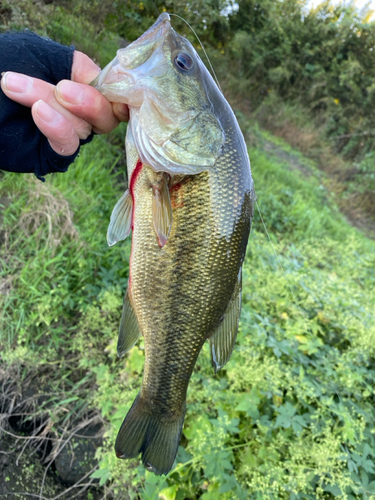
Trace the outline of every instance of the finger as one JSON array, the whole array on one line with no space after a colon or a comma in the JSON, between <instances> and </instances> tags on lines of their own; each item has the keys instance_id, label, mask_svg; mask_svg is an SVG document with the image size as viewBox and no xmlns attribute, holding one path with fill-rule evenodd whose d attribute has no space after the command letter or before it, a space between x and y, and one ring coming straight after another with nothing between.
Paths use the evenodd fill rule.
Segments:
<instances>
[{"instance_id":1,"label":"finger","mask_svg":"<svg viewBox=\"0 0 375 500\"><path fill-rule=\"evenodd\" d=\"M129 109L127 105L123 103L113 103L112 101L112 109L113 113L119 122L128 122L129 120Z\"/></svg>"},{"instance_id":2,"label":"finger","mask_svg":"<svg viewBox=\"0 0 375 500\"><path fill-rule=\"evenodd\" d=\"M39 129L47 138L52 149L59 154L63 156L70 156L76 152L80 144L78 136L71 122L52 107L40 100L33 104L31 111L35 123Z\"/></svg>"},{"instance_id":3,"label":"finger","mask_svg":"<svg viewBox=\"0 0 375 500\"><path fill-rule=\"evenodd\" d=\"M85 54L81 52L76 50L74 51L72 68L71 79L72 80L79 83L89 84L93 81L101 70L100 67Z\"/></svg>"},{"instance_id":4,"label":"finger","mask_svg":"<svg viewBox=\"0 0 375 500\"><path fill-rule=\"evenodd\" d=\"M57 84L55 91L56 100L65 108L75 115L83 119L92 125L93 129L96 133L108 133L118 125L119 121L113 113L111 103L98 91L95 88L88 85L73 82L69 80L63 80Z\"/></svg>"},{"instance_id":5,"label":"finger","mask_svg":"<svg viewBox=\"0 0 375 500\"><path fill-rule=\"evenodd\" d=\"M55 97L54 91L55 87L51 84L39 79L33 78L26 75L12 72L6 72L1 80L1 87L6 95L13 100L25 106L30 107L39 100L42 100L48 104L71 122L78 135L81 139L85 139L91 134L91 126L81 118L73 114L58 102Z\"/></svg>"},{"instance_id":6,"label":"finger","mask_svg":"<svg viewBox=\"0 0 375 500\"><path fill-rule=\"evenodd\" d=\"M81 52L75 51L73 56L72 75L72 80L79 83L91 83L100 71L100 69L88 56ZM112 112L119 122L129 122L129 113L128 106L123 103L112 103ZM96 124L97 131L101 129L101 124ZM89 119L90 123L92 123Z\"/></svg>"}]
</instances>

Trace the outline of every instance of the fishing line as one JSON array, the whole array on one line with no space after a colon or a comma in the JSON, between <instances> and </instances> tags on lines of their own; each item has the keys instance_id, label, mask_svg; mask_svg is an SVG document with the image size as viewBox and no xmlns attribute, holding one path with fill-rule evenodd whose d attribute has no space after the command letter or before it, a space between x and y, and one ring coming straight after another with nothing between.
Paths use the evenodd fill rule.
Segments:
<instances>
[{"instance_id":1,"label":"fishing line","mask_svg":"<svg viewBox=\"0 0 375 500\"><path fill-rule=\"evenodd\" d=\"M215 72L208 56L205 49L204 49L203 45L194 29L193 28L185 19L178 15L173 13L169 13L170 16L174 16L177 17L187 24L187 26L191 29L193 33L196 37L205 55L212 72L216 81L218 87L222 94L224 95Z\"/></svg>"},{"instance_id":2,"label":"fishing line","mask_svg":"<svg viewBox=\"0 0 375 500\"><path fill-rule=\"evenodd\" d=\"M297 300L295 295L290 284L285 271L278 254L274 246L269 234L265 223L260 210L257 200L255 200L258 212L266 234L271 245L275 256L282 271L292 296L295 304L298 308ZM340 402L343 403L343 399L337 383L333 381L333 391L338 397ZM300 312L304 323L304 327L307 331L310 329L307 320L301 310ZM315 295L315 300L318 300Z\"/></svg>"},{"instance_id":3,"label":"fishing line","mask_svg":"<svg viewBox=\"0 0 375 500\"><path fill-rule=\"evenodd\" d=\"M294 293L280 258L277 252L271 239L258 204L257 199L255 201L260 218L266 234L270 243L278 264L282 271L283 275L294 301L295 305L298 307L297 299ZM222 94L224 95L218 79L210 60L204 47L200 39L195 31L191 25L182 17L174 13L170 13L169 16L174 16L182 20L191 30L197 39L204 53L213 74L218 87ZM304 314L301 314L305 324L306 331L308 331L309 327ZM336 387L334 391L342 403L342 399L340 393ZM253 224L251 225L249 237L250 237ZM337 386L337 384L334 385Z\"/></svg>"},{"instance_id":4,"label":"fishing line","mask_svg":"<svg viewBox=\"0 0 375 500\"><path fill-rule=\"evenodd\" d=\"M271 239L258 204L257 200L255 200L256 206L263 226L279 266L281 269L285 280L289 289L294 302L297 307L298 307L297 299L294 293L280 258ZM187 25L193 32L202 48L215 79L218 86L222 94L224 94L222 90L215 72L208 56L197 34L190 24L186 20L180 16L176 14L171 14L169 15L177 17L187 24ZM333 391L338 397L341 404L343 401L342 397L336 383L334 382ZM309 325L304 315L301 310L300 312L303 319L304 328L307 332L309 329ZM251 225L249 237L250 238L252 227L254 225ZM315 295L315 301L317 298Z\"/></svg>"},{"instance_id":5,"label":"fishing line","mask_svg":"<svg viewBox=\"0 0 375 500\"><path fill-rule=\"evenodd\" d=\"M297 300L285 272L278 254L277 253L271 239L262 216L257 200L255 200L258 212L264 228L267 236L271 245L275 256L279 265L282 270L283 274L295 303L297 306ZM173 13L169 13L170 16L174 16L182 20L191 29L193 33L196 37L205 55L212 72L215 78L217 85L223 95L221 87L215 72L208 56L200 39L195 31L191 25L182 17L178 15ZM251 224L249 238L251 234L252 225Z\"/></svg>"},{"instance_id":6,"label":"fishing line","mask_svg":"<svg viewBox=\"0 0 375 500\"><path fill-rule=\"evenodd\" d=\"M282 270L285 279L287 283L294 300L297 306L296 297L287 278L286 273L283 267L280 259L275 249L267 229L264 221L257 201L255 199L256 206L264 228L273 250L279 265ZM217 84L222 94L224 94L222 90L215 72L208 56L197 34L193 28L185 19L178 15L173 13L171 13L168 15L177 17L187 24L187 25L192 31L201 46L204 53L215 78ZM249 238L251 234L252 225L251 224Z\"/></svg>"},{"instance_id":7,"label":"fishing line","mask_svg":"<svg viewBox=\"0 0 375 500\"><path fill-rule=\"evenodd\" d=\"M295 295L292 289L288 279L285 271L278 254L275 248L271 239L264 221L257 201L256 199L255 201L260 218L264 228L269 241L271 244L274 254L281 269L283 273L285 279L290 290L292 296L296 305L297 305L297 300Z\"/></svg>"}]
</instances>

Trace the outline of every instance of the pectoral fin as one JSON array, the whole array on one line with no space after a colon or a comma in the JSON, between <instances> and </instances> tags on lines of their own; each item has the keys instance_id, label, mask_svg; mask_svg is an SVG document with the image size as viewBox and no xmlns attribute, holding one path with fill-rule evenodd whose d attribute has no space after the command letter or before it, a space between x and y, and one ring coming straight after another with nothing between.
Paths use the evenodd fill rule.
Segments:
<instances>
[{"instance_id":1,"label":"pectoral fin","mask_svg":"<svg viewBox=\"0 0 375 500\"><path fill-rule=\"evenodd\" d=\"M153 185L153 201L152 205L154 229L158 240L158 245L162 248L167 241L172 225L172 210L170 198L167 174L163 174L162 178L157 184Z\"/></svg>"},{"instance_id":2,"label":"pectoral fin","mask_svg":"<svg viewBox=\"0 0 375 500\"><path fill-rule=\"evenodd\" d=\"M241 305L241 300L242 280L241 276L242 270L240 270L239 278L229 303L222 319L218 327L209 340L212 363L216 374L229 360L233 350L237 334Z\"/></svg>"},{"instance_id":3,"label":"pectoral fin","mask_svg":"<svg viewBox=\"0 0 375 500\"><path fill-rule=\"evenodd\" d=\"M129 291L127 291L125 295L122 314L119 332L117 348L117 353L120 358L122 356L133 347L139 338L142 334L138 321L137 317L133 308L129 295Z\"/></svg>"},{"instance_id":4,"label":"pectoral fin","mask_svg":"<svg viewBox=\"0 0 375 500\"><path fill-rule=\"evenodd\" d=\"M131 233L133 206L133 199L128 189L125 192L116 204L112 212L107 233L107 241L109 246L112 246L119 241L124 239Z\"/></svg>"}]
</instances>

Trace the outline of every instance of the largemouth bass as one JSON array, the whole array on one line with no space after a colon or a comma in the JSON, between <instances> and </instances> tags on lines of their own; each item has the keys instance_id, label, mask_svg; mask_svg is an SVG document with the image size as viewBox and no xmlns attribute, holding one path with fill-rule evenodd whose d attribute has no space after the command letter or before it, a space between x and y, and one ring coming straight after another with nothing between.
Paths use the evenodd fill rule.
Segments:
<instances>
[{"instance_id":1,"label":"largemouth bass","mask_svg":"<svg viewBox=\"0 0 375 500\"><path fill-rule=\"evenodd\" d=\"M129 187L113 210L107 236L110 246L133 232L128 288L125 296L118 342L118 355L124 355L143 334L145 343L145 363L142 387L118 433L115 447L118 458L132 458L141 453L145 467L157 474L167 474L173 466L179 443L185 414L187 388L196 360L204 342L209 339L213 368L217 371L229 360L236 339L241 303L241 273L253 212L254 192L249 160L244 140L232 110L191 44L172 29L168 13L163 13L147 32L129 46L117 52L117 57L101 72L93 83L110 101L127 103L131 112L126 141Z\"/></svg>"}]
</instances>

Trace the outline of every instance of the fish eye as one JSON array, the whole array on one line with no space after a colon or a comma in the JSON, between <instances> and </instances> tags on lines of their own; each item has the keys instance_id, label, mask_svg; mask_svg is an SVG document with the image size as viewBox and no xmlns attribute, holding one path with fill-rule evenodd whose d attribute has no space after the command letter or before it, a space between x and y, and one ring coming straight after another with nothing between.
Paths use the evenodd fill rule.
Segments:
<instances>
[{"instance_id":1,"label":"fish eye","mask_svg":"<svg viewBox=\"0 0 375 500\"><path fill-rule=\"evenodd\" d=\"M175 57L174 61L175 65L180 69L184 71L188 71L192 68L194 63L193 58L189 55L185 53L180 53Z\"/></svg>"}]
</instances>

